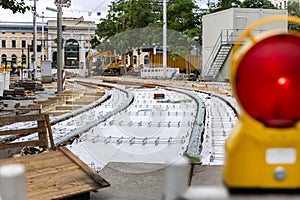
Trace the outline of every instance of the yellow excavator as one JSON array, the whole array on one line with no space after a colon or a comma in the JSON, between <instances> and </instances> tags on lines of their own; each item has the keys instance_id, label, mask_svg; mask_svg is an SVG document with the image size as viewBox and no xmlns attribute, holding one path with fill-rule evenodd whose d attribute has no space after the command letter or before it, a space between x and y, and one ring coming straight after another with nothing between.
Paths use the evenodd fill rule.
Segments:
<instances>
[{"instance_id":1,"label":"yellow excavator","mask_svg":"<svg viewBox=\"0 0 300 200\"><path fill-rule=\"evenodd\" d=\"M87 62L87 66L89 71L89 75L96 75L111 76L115 76L120 75L121 65L121 60L117 58L118 57L114 55L112 51L105 51L101 52L97 52L90 54L89 52L86 60Z\"/></svg>"}]
</instances>

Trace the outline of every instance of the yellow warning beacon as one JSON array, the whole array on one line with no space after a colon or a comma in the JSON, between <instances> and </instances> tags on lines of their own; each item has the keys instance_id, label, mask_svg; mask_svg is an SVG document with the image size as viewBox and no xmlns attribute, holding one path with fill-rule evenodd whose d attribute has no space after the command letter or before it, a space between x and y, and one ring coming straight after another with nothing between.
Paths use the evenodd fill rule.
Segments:
<instances>
[{"instance_id":1,"label":"yellow warning beacon","mask_svg":"<svg viewBox=\"0 0 300 200\"><path fill-rule=\"evenodd\" d=\"M252 35L252 31L263 24L279 21L288 21L294 23L300 24L300 18L282 16L277 16L263 19L250 26L239 38L233 49L231 69L231 83L233 91L241 108L241 111L238 122L227 139L225 146L225 159L223 171L223 178L226 185L229 189L300 189L300 183L300 67L300 34L297 32L280 31L270 32L256 36ZM244 39L248 40L246 44L242 46Z\"/></svg>"}]
</instances>

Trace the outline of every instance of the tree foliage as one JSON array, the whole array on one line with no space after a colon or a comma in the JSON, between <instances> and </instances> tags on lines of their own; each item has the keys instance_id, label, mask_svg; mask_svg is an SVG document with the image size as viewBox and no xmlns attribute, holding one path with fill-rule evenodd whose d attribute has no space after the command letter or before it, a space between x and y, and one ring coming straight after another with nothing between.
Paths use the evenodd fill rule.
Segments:
<instances>
[{"instance_id":1,"label":"tree foliage","mask_svg":"<svg viewBox=\"0 0 300 200\"><path fill-rule=\"evenodd\" d=\"M172 0L168 2L167 14L168 24L168 28L185 34L189 37L193 38L196 37L201 37L201 29L202 21L201 23L202 14L203 14L197 5L193 1L189 0Z\"/></svg>"},{"instance_id":2,"label":"tree foliage","mask_svg":"<svg viewBox=\"0 0 300 200\"><path fill-rule=\"evenodd\" d=\"M214 2L208 4L209 10L210 13L219 11L227 9L234 7L243 8L254 8L271 9L276 9L276 8L272 3L271 1L267 0L246 0L242 1L236 0L220 0L215 3Z\"/></svg>"},{"instance_id":3,"label":"tree foliage","mask_svg":"<svg viewBox=\"0 0 300 200\"><path fill-rule=\"evenodd\" d=\"M209 0L208 4L209 12L210 13L216 12L227 9L234 7L241 7L242 2L238 0L220 0L216 2L210 2Z\"/></svg>"},{"instance_id":4,"label":"tree foliage","mask_svg":"<svg viewBox=\"0 0 300 200\"><path fill-rule=\"evenodd\" d=\"M299 1L291 0L292 1L288 1L287 7L288 13L288 15L298 17L300 17L300 10ZM293 23L289 23L288 25L288 29L291 30L293 30L300 31L300 26L297 24Z\"/></svg>"},{"instance_id":5,"label":"tree foliage","mask_svg":"<svg viewBox=\"0 0 300 200\"><path fill-rule=\"evenodd\" d=\"M12 10L13 13L18 13L16 12L24 13L31 8L25 4L24 0L17 1L15 0L0 0L0 6L5 9L9 9Z\"/></svg>"},{"instance_id":6,"label":"tree foliage","mask_svg":"<svg viewBox=\"0 0 300 200\"><path fill-rule=\"evenodd\" d=\"M142 30L139 28L152 27L161 28L163 25L163 12L162 3L155 0L119 0L117 1L113 1L109 7L108 14L105 19L101 19L96 32L97 36L93 38L92 42L93 48L105 40L117 34L134 29ZM170 0L167 5L168 23L167 21L168 28L179 32L193 38L201 38L201 11L194 1L195 0ZM147 38L147 35L153 34L149 31L147 34L143 34L142 43L149 43L151 39ZM139 43L137 37L134 43ZM154 28L149 30L157 32Z\"/></svg>"},{"instance_id":7,"label":"tree foliage","mask_svg":"<svg viewBox=\"0 0 300 200\"><path fill-rule=\"evenodd\" d=\"M241 7L246 8L254 8L271 9L276 9L276 8L272 3L271 1L267 0L244 0L241 6Z\"/></svg>"}]
</instances>

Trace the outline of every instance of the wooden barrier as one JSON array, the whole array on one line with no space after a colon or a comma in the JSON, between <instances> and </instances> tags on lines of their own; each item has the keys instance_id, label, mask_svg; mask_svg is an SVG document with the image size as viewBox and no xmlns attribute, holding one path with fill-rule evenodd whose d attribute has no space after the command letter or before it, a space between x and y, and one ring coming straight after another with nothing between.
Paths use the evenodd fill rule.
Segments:
<instances>
[{"instance_id":1,"label":"wooden barrier","mask_svg":"<svg viewBox=\"0 0 300 200\"><path fill-rule=\"evenodd\" d=\"M10 130L6 130L0 131L0 136L7 136L11 135L12 137L0 143L0 150L13 148L18 147L32 146L36 147L37 146L41 148L47 149L48 147L48 139L50 140L51 148L51 149L55 149L54 141L53 140L52 131L48 114L36 114L32 115L22 115L18 116L0 117L0 126L13 124L19 122L35 121L37 122L37 126L29 128L23 128ZM13 141L21 137L22 137L33 134L38 132L38 138L35 140L26 141L18 142L11 142Z\"/></svg>"},{"instance_id":2,"label":"wooden barrier","mask_svg":"<svg viewBox=\"0 0 300 200\"><path fill-rule=\"evenodd\" d=\"M90 199L90 192L95 192L99 189L110 186L110 184L92 169L84 163L75 155L65 147L60 147L58 150L23 156L4 159L0 159L0 167L12 164L18 164L24 166L26 173L25 172L26 186L26 192L27 198L31 200L48 199ZM6 130L0 131L0 136L9 135L14 137L0 143L0 150L18 147L33 146L35 147L48 148L48 139L50 140L51 148L55 149L51 128L51 126L48 114L37 114L35 115L29 115L6 117L0 117L0 126L12 124L19 122L37 121L37 126L30 128L21 128L13 130ZM18 138L37 133L38 135L36 140L17 142L11 142ZM5 198L9 200L13 198Z\"/></svg>"}]
</instances>

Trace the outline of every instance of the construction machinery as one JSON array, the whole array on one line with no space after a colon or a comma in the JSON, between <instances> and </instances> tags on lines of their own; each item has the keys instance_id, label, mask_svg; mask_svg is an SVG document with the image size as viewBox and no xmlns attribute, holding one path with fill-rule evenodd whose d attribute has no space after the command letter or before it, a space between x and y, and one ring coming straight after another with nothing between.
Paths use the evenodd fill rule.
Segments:
<instances>
[{"instance_id":1,"label":"construction machinery","mask_svg":"<svg viewBox=\"0 0 300 200\"><path fill-rule=\"evenodd\" d=\"M96 52L92 54L88 54L87 59L87 63L90 76L91 75L100 75L109 76L120 75L121 67L121 60L117 58L118 57L114 55L112 51L104 51L102 52Z\"/></svg>"}]
</instances>

